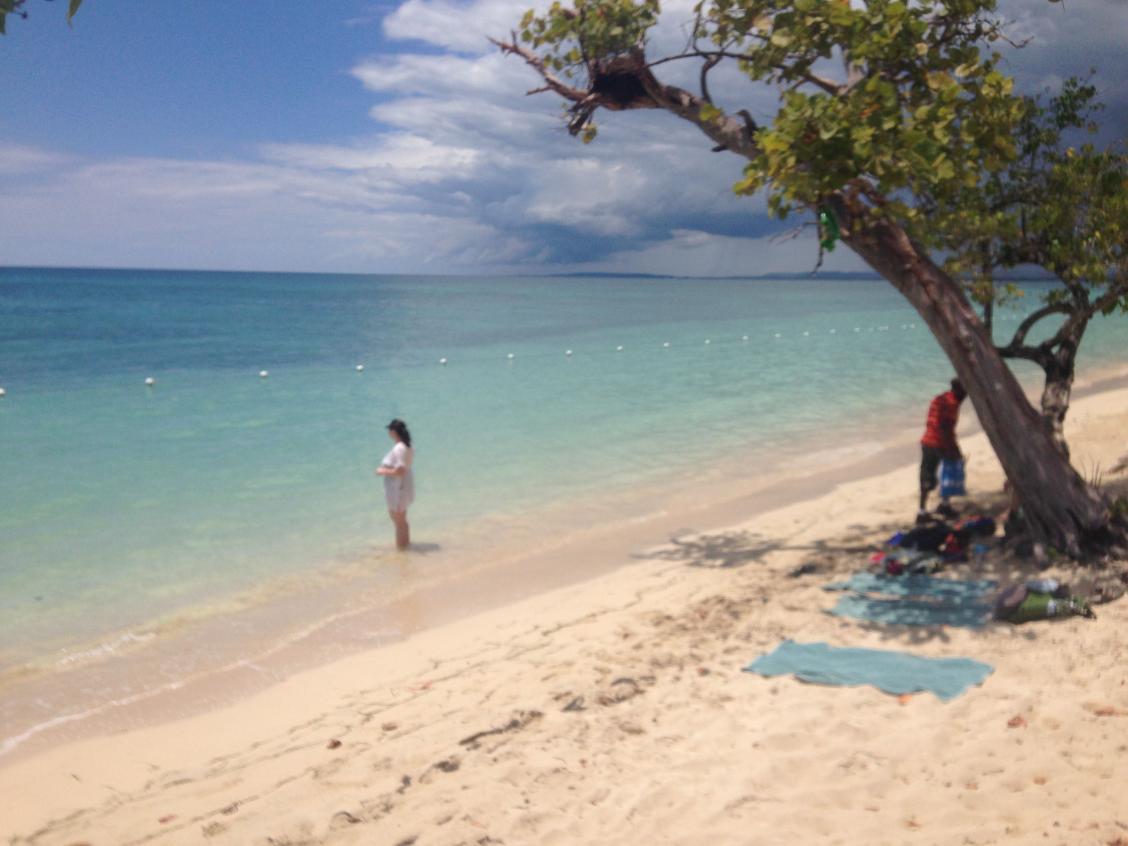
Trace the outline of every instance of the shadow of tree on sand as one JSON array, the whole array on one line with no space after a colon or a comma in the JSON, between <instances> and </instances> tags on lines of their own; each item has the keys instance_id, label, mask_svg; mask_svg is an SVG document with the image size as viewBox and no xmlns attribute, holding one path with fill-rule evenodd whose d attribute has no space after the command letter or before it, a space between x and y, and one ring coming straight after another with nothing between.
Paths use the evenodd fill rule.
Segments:
<instances>
[{"instance_id":1,"label":"shadow of tree on sand","mask_svg":"<svg viewBox=\"0 0 1128 846\"><path fill-rule=\"evenodd\" d=\"M690 567L709 569L736 569L764 563L775 553L804 552L793 569L779 574L780 586L801 582L813 586L871 568L870 558L893 534L914 528L912 518L901 521L888 521L878 524L853 524L833 537L798 543L783 535L775 537L746 529L695 534L689 528L672 537L666 545L634 557L682 563ZM977 561L948 563L937 576L954 579L991 579L1001 588L1044 575L1050 566L1070 580L1087 583L1099 575L1099 569L1071 565L1051 558L1048 562L1019 556L1012 545L1003 543L1000 525L998 536L980 540L989 548ZM870 633L887 642L911 646L933 641L949 643L954 626L930 624L915 625L839 617L842 625ZM960 504L961 516L1000 515L1008 503L1002 492L964 499ZM985 613L981 627L959 627L974 637L990 637L1011 629L1011 624L997 622ZM1031 641L1040 638L1055 621L1021 627L1020 636ZM1128 479L1117 479L1103 485L1110 497L1124 496L1128 486ZM829 606L812 602L811 613L829 614Z\"/></svg>"},{"instance_id":2,"label":"shadow of tree on sand","mask_svg":"<svg viewBox=\"0 0 1128 846\"><path fill-rule=\"evenodd\" d=\"M872 543L866 543L862 537L851 537L829 541L821 539L811 543L793 544L782 538L771 538L759 533L747 531L729 531L695 535L685 538L676 536L670 539L667 546L634 556L638 558L682 562L691 567L721 569L731 569L764 562L765 558L773 553L789 551L806 551L810 560L818 562L818 569L806 572L834 572L829 566L840 561L855 560L863 566L867 556L877 547ZM885 528L875 531L876 536Z\"/></svg>"}]
</instances>

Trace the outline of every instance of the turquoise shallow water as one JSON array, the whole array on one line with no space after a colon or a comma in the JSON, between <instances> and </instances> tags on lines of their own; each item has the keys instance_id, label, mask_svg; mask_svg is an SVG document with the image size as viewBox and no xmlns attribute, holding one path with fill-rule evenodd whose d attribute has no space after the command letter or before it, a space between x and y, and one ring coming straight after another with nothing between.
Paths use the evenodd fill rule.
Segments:
<instances>
[{"instance_id":1,"label":"turquoise shallow water","mask_svg":"<svg viewBox=\"0 0 1128 846\"><path fill-rule=\"evenodd\" d=\"M500 536L538 509L599 501L617 491L689 475L736 450L776 454L817 433L832 432L827 445L850 439L850 431L923 407L951 376L946 362L919 320L888 285L876 280L705 280L593 278L463 278L9 269L0 272L0 473L0 671L50 655L281 579L297 585L335 570L368 566L391 539L380 484L371 472L389 445L383 426L394 415L408 420L416 439L418 501L411 514L417 539L447 548L484 527ZM1110 321L1093 326L1082 366L1124 357L1125 340Z\"/></svg>"}]
</instances>

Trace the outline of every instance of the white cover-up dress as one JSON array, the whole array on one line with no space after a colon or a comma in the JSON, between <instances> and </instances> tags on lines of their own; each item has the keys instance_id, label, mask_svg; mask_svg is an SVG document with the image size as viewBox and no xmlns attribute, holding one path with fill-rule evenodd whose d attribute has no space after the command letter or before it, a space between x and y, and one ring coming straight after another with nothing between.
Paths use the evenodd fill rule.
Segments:
<instances>
[{"instance_id":1,"label":"white cover-up dress","mask_svg":"<svg viewBox=\"0 0 1128 846\"><path fill-rule=\"evenodd\" d=\"M413 449L401 442L397 442L382 460L381 466L394 469L406 468L406 472L402 475L384 475L385 494L388 508L391 511L405 511L414 502L414 486L412 466L413 458Z\"/></svg>"}]
</instances>

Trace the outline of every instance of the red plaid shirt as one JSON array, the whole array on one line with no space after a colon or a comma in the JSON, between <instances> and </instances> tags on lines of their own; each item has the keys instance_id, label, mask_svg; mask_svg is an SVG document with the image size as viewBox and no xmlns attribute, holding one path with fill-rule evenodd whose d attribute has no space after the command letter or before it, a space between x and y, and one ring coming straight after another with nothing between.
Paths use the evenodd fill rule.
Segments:
<instances>
[{"instance_id":1,"label":"red plaid shirt","mask_svg":"<svg viewBox=\"0 0 1128 846\"><path fill-rule=\"evenodd\" d=\"M945 452L957 452L958 448L955 435L955 429L958 421L960 401L951 390L935 397L929 407L925 433L920 441L922 445L936 448Z\"/></svg>"}]
</instances>

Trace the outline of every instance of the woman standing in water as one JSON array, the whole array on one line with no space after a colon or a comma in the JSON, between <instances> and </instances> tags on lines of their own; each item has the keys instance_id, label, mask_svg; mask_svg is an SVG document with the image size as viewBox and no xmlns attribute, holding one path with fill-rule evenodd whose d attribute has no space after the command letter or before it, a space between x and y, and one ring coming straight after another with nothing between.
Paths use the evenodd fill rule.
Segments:
<instances>
[{"instance_id":1,"label":"woman standing in water","mask_svg":"<svg viewBox=\"0 0 1128 846\"><path fill-rule=\"evenodd\" d=\"M376 474L384 477L385 492L389 513L396 530L396 545L399 550L406 550L410 544L410 529L407 519L407 510L414 500L414 487L412 467L414 453L410 433L405 423L399 419L393 419L387 426L388 435L395 443L376 470Z\"/></svg>"}]
</instances>

